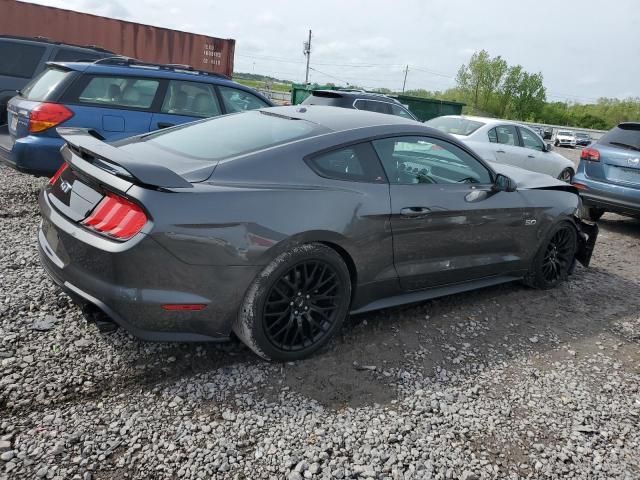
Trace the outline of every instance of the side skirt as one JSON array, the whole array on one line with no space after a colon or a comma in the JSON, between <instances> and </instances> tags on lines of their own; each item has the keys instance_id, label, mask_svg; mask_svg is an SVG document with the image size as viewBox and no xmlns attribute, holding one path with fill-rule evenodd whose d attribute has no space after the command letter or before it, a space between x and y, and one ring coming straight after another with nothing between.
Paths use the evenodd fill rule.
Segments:
<instances>
[{"instance_id":1,"label":"side skirt","mask_svg":"<svg viewBox=\"0 0 640 480\"><path fill-rule=\"evenodd\" d=\"M349 313L353 314L357 314L407 304L420 302L431 299L464 292L519 280L523 277L517 276L496 276L450 285L397 295L374 301L354 310Z\"/></svg>"}]
</instances>

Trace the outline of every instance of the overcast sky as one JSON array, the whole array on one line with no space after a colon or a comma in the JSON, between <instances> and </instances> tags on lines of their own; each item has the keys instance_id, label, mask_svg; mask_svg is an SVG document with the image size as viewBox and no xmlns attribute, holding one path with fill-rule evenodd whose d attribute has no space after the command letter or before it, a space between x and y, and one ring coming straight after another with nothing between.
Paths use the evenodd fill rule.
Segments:
<instances>
[{"instance_id":1,"label":"overcast sky","mask_svg":"<svg viewBox=\"0 0 640 480\"><path fill-rule=\"evenodd\" d=\"M485 48L492 56L500 55L511 64L522 64L527 71L543 73L549 100L593 101L599 97L640 97L640 2L636 0L540 0L527 2L499 0L401 0L390 1L360 0L283 1L236 0L232 1L182 0L38 0L34 2L159 26L236 40L235 72L253 72L296 81L304 81L305 61L302 50L309 28L313 31L310 80L316 82L352 83L367 87L386 87L397 90L402 87L404 65L409 64L407 89L441 90L454 85L454 78L460 65L467 62L473 52Z\"/></svg>"}]
</instances>

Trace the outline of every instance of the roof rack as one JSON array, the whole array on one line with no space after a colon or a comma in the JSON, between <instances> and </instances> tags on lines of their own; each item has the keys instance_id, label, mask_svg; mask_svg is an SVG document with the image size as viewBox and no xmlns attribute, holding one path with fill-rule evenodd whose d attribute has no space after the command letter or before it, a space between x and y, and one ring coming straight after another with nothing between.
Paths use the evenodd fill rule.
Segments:
<instances>
[{"instance_id":1,"label":"roof rack","mask_svg":"<svg viewBox=\"0 0 640 480\"><path fill-rule=\"evenodd\" d=\"M151 68L169 71L190 73L207 76L218 77L229 79L229 77L223 74L195 69L191 65L177 64L164 64L142 61L134 58L123 56L113 56L100 59L93 62L94 64L109 65L127 66L145 68Z\"/></svg>"},{"instance_id":2,"label":"roof rack","mask_svg":"<svg viewBox=\"0 0 640 480\"><path fill-rule=\"evenodd\" d=\"M48 38L43 36L29 37L14 35L9 35L1 34L0 38L7 39L23 40L35 42L47 43L55 45L67 46L70 47L88 49L105 53L109 53L112 54L113 52L98 46L94 45L82 45L63 42L52 40Z\"/></svg>"}]
</instances>

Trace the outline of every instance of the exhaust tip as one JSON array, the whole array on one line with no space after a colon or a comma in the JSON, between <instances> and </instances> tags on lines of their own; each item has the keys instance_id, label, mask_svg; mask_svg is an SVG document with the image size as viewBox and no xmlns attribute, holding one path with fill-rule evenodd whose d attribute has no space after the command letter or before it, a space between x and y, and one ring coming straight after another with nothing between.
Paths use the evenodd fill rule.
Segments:
<instances>
[{"instance_id":1,"label":"exhaust tip","mask_svg":"<svg viewBox=\"0 0 640 480\"><path fill-rule=\"evenodd\" d=\"M116 323L98 307L92 304L85 304L82 308L82 313L87 322L95 325L101 333L110 333L115 332L118 328L118 324Z\"/></svg>"}]
</instances>

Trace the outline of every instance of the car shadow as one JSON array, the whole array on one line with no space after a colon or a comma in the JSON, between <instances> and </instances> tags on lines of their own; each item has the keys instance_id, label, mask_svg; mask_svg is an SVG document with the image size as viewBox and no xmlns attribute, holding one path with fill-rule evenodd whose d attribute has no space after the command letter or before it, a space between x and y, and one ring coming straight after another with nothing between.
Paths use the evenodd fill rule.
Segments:
<instances>
[{"instance_id":1,"label":"car shadow","mask_svg":"<svg viewBox=\"0 0 640 480\"><path fill-rule=\"evenodd\" d=\"M448 381L523 355L555 350L562 344L577 345L604 332L615 332L615 321L637 312L638 304L627 292L638 289L636 283L603 269L578 267L571 279L555 289L545 291L528 288L518 283L508 284L441 298L414 305L383 310L350 317L339 335L326 347L310 359L282 364L272 364L267 367L267 387L253 392L255 402L277 403L280 390L287 389L314 400L326 407L337 409L373 404L387 404L397 398L399 389L419 377ZM217 369L230 369L237 365L262 367L263 363L237 340L226 344L167 344L151 356L142 356L130 383L150 387L173 382Z\"/></svg>"}]
</instances>

